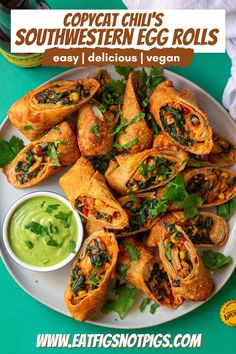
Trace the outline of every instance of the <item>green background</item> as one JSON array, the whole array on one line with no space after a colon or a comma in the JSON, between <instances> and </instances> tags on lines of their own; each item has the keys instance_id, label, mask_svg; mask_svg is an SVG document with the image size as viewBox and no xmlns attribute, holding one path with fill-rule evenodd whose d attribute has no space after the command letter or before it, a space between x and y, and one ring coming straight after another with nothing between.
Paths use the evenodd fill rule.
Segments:
<instances>
[{"instance_id":1,"label":"green background","mask_svg":"<svg viewBox=\"0 0 236 354\"><path fill-rule=\"evenodd\" d=\"M119 331L76 322L70 318L57 313L41 304L29 296L16 284L0 260L0 280L1 284L0 297L0 318L1 322L0 341L0 354L32 354L40 352L49 353L57 351L61 353L73 351L77 349L35 349L36 337L38 333L115 333ZM191 313L171 322L158 326L141 330L123 330L122 333L169 333L173 335L180 333L203 333L202 345L201 349L177 349L179 353L194 351L202 353L218 353L235 350L235 328L226 327L221 321L219 315L219 310L223 302L236 297L236 271L231 278L220 292L209 301L198 309ZM10 64L0 55L0 122L4 119L11 104L29 90L34 88L41 83L65 70L57 67L49 68L40 67L32 69L21 69ZM170 68L175 72L188 78L206 90L221 102L222 95L224 87L230 74L230 61L227 54L196 54L192 65L186 68ZM125 8L121 0L68 1L58 0L48 2L52 8L84 9L88 8L95 9L120 9ZM83 353L98 351L103 354L104 349L78 349ZM158 349L158 353L169 353L171 349ZM139 349L140 351L154 353L155 349ZM133 349L122 349L122 351L137 351ZM105 349L113 352L118 351L119 349Z\"/></svg>"}]
</instances>

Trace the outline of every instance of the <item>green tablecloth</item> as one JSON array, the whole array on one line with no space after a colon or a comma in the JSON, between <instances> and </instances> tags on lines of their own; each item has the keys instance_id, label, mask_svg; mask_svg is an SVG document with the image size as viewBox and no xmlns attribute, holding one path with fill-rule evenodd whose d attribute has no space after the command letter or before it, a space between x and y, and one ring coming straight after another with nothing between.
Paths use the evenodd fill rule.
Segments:
<instances>
[{"instance_id":1,"label":"green tablecloth","mask_svg":"<svg viewBox=\"0 0 236 354\"><path fill-rule=\"evenodd\" d=\"M0 297L1 324L0 341L0 354L28 354L39 353L35 347L37 333L117 333L117 330L102 328L84 323L78 323L69 318L59 314L39 303L24 292L14 281L8 273L1 261L0 264L0 280L1 284ZM217 352L221 353L235 349L233 338L236 329L225 326L220 319L219 310L223 302L236 297L236 271L231 278L220 292L209 301L193 312L178 319L160 326L134 331L120 331L124 333L169 333L173 335L180 333L203 333L202 348L194 351L208 354ZM2 94L0 100L0 123L4 119L11 104L27 92L43 82L65 70L60 68L46 68L40 67L32 69L23 69L15 67L6 61L0 55L0 90ZM201 54L195 55L193 64L186 68L170 68L175 72L188 78L206 90L221 102L223 90L230 73L230 61L226 54ZM103 0L84 1L75 1L52 0L48 1L52 8L65 8L76 9L81 8L102 9L120 9L125 7L120 0L107 1ZM49 353L57 350L61 353L67 352L71 349L39 349L41 353ZM178 353L187 352L195 349L178 349ZM81 353L93 352L93 349L81 349ZM171 349L158 349L160 353L169 352ZM149 351L154 353L155 349L138 349L142 351ZM106 349L96 349L103 353ZM127 352L133 349L122 349Z\"/></svg>"}]
</instances>

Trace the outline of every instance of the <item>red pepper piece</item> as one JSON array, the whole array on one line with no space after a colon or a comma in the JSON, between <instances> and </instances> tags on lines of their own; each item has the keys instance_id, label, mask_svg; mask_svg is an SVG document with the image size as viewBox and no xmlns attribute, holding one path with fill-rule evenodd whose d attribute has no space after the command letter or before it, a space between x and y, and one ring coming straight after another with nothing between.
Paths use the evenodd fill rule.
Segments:
<instances>
[{"instance_id":1,"label":"red pepper piece","mask_svg":"<svg viewBox=\"0 0 236 354\"><path fill-rule=\"evenodd\" d=\"M88 217L89 211L90 210L86 207L83 207L83 210L82 211L85 216Z\"/></svg>"},{"instance_id":2,"label":"red pepper piece","mask_svg":"<svg viewBox=\"0 0 236 354\"><path fill-rule=\"evenodd\" d=\"M38 149L37 152L38 154L44 157L45 155L44 151L40 149Z\"/></svg>"},{"instance_id":3,"label":"red pepper piece","mask_svg":"<svg viewBox=\"0 0 236 354\"><path fill-rule=\"evenodd\" d=\"M189 108L185 107L183 107L183 111L184 115L186 115L190 113L191 112Z\"/></svg>"}]
</instances>

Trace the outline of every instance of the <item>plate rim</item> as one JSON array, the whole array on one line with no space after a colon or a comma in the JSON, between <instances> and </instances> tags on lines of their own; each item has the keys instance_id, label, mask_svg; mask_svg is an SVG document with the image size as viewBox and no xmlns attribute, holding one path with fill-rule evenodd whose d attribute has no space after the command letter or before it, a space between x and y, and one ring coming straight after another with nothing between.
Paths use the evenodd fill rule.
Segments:
<instances>
[{"instance_id":1,"label":"plate rim","mask_svg":"<svg viewBox=\"0 0 236 354\"><path fill-rule=\"evenodd\" d=\"M149 327L159 326L164 324L178 319L194 311L200 307L205 304L215 296L225 285L231 277L235 269L233 266L232 269L229 273L224 279L218 290L214 293L206 300L202 302L196 302L197 306L195 308L187 310L184 314L181 314L172 319L164 320L156 324L145 325L135 326L125 325L119 324L119 322L112 324L105 323L101 323L101 320L95 321L90 320L84 322L91 325L96 326L107 328L120 329L126 329L130 330L134 329L151 328ZM190 84L195 90L199 90L210 100L226 115L232 126L236 129L236 124L235 120L231 117L229 113L221 103L204 89L199 86L192 81L168 69L164 69L164 75L168 76L169 73L173 78L173 82L176 78L184 82L185 85ZM0 247L0 257L8 272L21 289L25 291L28 295L40 303L54 311L71 318L70 314L67 315L59 309L55 307L48 304L47 302L32 294L29 289L24 286L11 269ZM68 73L72 74L81 70L91 69L88 67L81 67L83 68L76 67L62 72L44 82L36 87L37 88L45 84L56 80L60 80L64 78ZM10 121L7 115L0 125L0 134L5 125ZM113 65L105 65L103 66L109 70ZM1 224L1 230L0 235L2 238L2 229L4 218ZM233 230L236 224L236 221L231 229ZM147 67L143 67L141 68L147 69ZM101 68L97 68L98 70Z\"/></svg>"}]
</instances>

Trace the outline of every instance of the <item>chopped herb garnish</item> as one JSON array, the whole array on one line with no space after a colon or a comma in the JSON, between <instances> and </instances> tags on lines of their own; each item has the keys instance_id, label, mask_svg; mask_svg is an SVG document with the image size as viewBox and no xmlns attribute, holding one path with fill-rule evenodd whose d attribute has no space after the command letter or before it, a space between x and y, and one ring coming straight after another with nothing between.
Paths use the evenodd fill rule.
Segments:
<instances>
[{"instance_id":1,"label":"chopped herb garnish","mask_svg":"<svg viewBox=\"0 0 236 354\"><path fill-rule=\"evenodd\" d=\"M124 118L121 119L121 123L116 127L114 129L110 134L110 135L114 135L123 133L123 130L129 125L137 122L145 118L145 113L140 113L129 121L128 121Z\"/></svg>"},{"instance_id":2,"label":"chopped herb garnish","mask_svg":"<svg viewBox=\"0 0 236 354\"><path fill-rule=\"evenodd\" d=\"M158 304L154 303L150 306L150 311L149 309L150 314L155 314L156 310L159 306Z\"/></svg>"},{"instance_id":3,"label":"chopped herb garnish","mask_svg":"<svg viewBox=\"0 0 236 354\"><path fill-rule=\"evenodd\" d=\"M134 69L133 68L132 66L115 66L115 69L118 74L124 77L125 80L127 80L130 72Z\"/></svg>"},{"instance_id":4,"label":"chopped herb garnish","mask_svg":"<svg viewBox=\"0 0 236 354\"><path fill-rule=\"evenodd\" d=\"M23 128L23 130L33 130L35 129L31 126L33 125L25 125Z\"/></svg>"},{"instance_id":5,"label":"chopped herb garnish","mask_svg":"<svg viewBox=\"0 0 236 354\"><path fill-rule=\"evenodd\" d=\"M126 275L127 272L129 268L129 264L121 264L117 267L119 268L117 269L119 274L122 279L125 279Z\"/></svg>"},{"instance_id":6,"label":"chopped herb garnish","mask_svg":"<svg viewBox=\"0 0 236 354\"><path fill-rule=\"evenodd\" d=\"M97 124L93 125L90 127L90 130L95 136L100 137L101 137L100 128L99 130L99 125Z\"/></svg>"},{"instance_id":7,"label":"chopped herb garnish","mask_svg":"<svg viewBox=\"0 0 236 354\"><path fill-rule=\"evenodd\" d=\"M57 152L56 146L54 144L50 144L52 145L50 146L48 151L46 152L47 156L49 156L54 161L53 166L61 166L61 164L60 164Z\"/></svg>"},{"instance_id":8,"label":"chopped herb garnish","mask_svg":"<svg viewBox=\"0 0 236 354\"><path fill-rule=\"evenodd\" d=\"M142 302L139 307L141 313L142 312L143 312L148 304L149 304L150 300L149 298L144 298Z\"/></svg>"},{"instance_id":9,"label":"chopped herb garnish","mask_svg":"<svg viewBox=\"0 0 236 354\"><path fill-rule=\"evenodd\" d=\"M25 243L29 249L32 249L34 247L34 243L28 240L26 240Z\"/></svg>"},{"instance_id":10,"label":"chopped herb garnish","mask_svg":"<svg viewBox=\"0 0 236 354\"><path fill-rule=\"evenodd\" d=\"M52 213L52 211L57 210L60 205L59 204L56 204L52 205L48 205L47 209L45 211L48 213Z\"/></svg>"},{"instance_id":11,"label":"chopped herb garnish","mask_svg":"<svg viewBox=\"0 0 236 354\"><path fill-rule=\"evenodd\" d=\"M45 200L41 202L40 207L41 208L43 208L46 202Z\"/></svg>"},{"instance_id":12,"label":"chopped herb garnish","mask_svg":"<svg viewBox=\"0 0 236 354\"><path fill-rule=\"evenodd\" d=\"M75 253L76 246L76 242L74 240L70 240L69 243L69 252L71 253Z\"/></svg>"},{"instance_id":13,"label":"chopped herb garnish","mask_svg":"<svg viewBox=\"0 0 236 354\"><path fill-rule=\"evenodd\" d=\"M59 246L58 242L52 239L50 235L49 234L48 227L45 226L33 221L32 220L29 224L25 225L25 229L27 229L31 231L33 233L41 237L43 237L44 240L48 246L56 247Z\"/></svg>"},{"instance_id":14,"label":"chopped herb garnish","mask_svg":"<svg viewBox=\"0 0 236 354\"><path fill-rule=\"evenodd\" d=\"M59 131L60 129L60 128L56 126L52 128L54 129L53 130Z\"/></svg>"},{"instance_id":15,"label":"chopped herb garnish","mask_svg":"<svg viewBox=\"0 0 236 354\"><path fill-rule=\"evenodd\" d=\"M228 266L232 261L232 257L230 256L226 256L223 254L218 252L208 251L204 251L202 255L202 260L205 267L211 270L215 270Z\"/></svg>"},{"instance_id":16,"label":"chopped herb garnish","mask_svg":"<svg viewBox=\"0 0 236 354\"><path fill-rule=\"evenodd\" d=\"M137 137L135 138L129 142L123 145L121 145L116 142L113 144L113 148L114 147L119 150L127 150L131 147L135 145L139 140L139 138Z\"/></svg>"},{"instance_id":17,"label":"chopped herb garnish","mask_svg":"<svg viewBox=\"0 0 236 354\"><path fill-rule=\"evenodd\" d=\"M55 218L60 220L64 222L64 226L65 228L69 228L71 226L71 222L73 213L72 211L67 212L69 213L61 212L61 210L58 214L54 215Z\"/></svg>"},{"instance_id":18,"label":"chopped herb garnish","mask_svg":"<svg viewBox=\"0 0 236 354\"><path fill-rule=\"evenodd\" d=\"M122 240L121 243L122 247L123 247L127 250L130 257L131 261L135 261L139 259L140 255L140 251L132 244L124 240Z\"/></svg>"},{"instance_id":19,"label":"chopped herb garnish","mask_svg":"<svg viewBox=\"0 0 236 354\"><path fill-rule=\"evenodd\" d=\"M126 312L132 307L134 303L134 299L137 292L136 288L130 288L123 284L124 285L118 285L114 290L114 291L116 295L116 299L110 300L108 301L102 306L101 311L104 313L108 313L112 311L117 312L122 320L123 319L124 319Z\"/></svg>"},{"instance_id":20,"label":"chopped herb garnish","mask_svg":"<svg viewBox=\"0 0 236 354\"><path fill-rule=\"evenodd\" d=\"M0 168L1 168L9 164L15 157L24 147L24 145L23 141L19 138L13 135L9 141L6 141L2 139L0 139Z\"/></svg>"},{"instance_id":21,"label":"chopped herb garnish","mask_svg":"<svg viewBox=\"0 0 236 354\"><path fill-rule=\"evenodd\" d=\"M216 207L217 211L217 215L218 215L225 218L227 220L229 220L233 214L236 207L236 198L234 198L225 203Z\"/></svg>"},{"instance_id":22,"label":"chopped herb garnish","mask_svg":"<svg viewBox=\"0 0 236 354\"><path fill-rule=\"evenodd\" d=\"M130 200L135 203L136 202L138 201L134 194L134 192L135 191L131 190L130 191L129 190L127 194Z\"/></svg>"}]
</instances>

